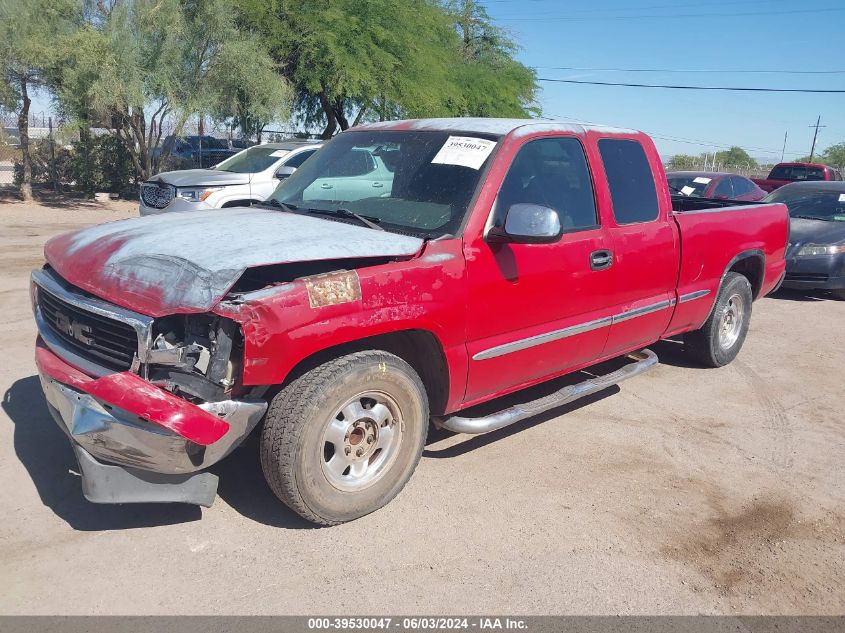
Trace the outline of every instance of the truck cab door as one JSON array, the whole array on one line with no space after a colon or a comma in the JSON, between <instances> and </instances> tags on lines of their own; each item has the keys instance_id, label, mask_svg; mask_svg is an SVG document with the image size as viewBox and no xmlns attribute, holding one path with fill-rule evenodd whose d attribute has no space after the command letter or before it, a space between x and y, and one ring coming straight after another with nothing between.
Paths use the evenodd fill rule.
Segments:
<instances>
[{"instance_id":1,"label":"truck cab door","mask_svg":"<svg viewBox=\"0 0 845 633\"><path fill-rule=\"evenodd\" d=\"M464 245L467 264L468 298L467 346L470 359L465 403L478 401L590 363L601 356L609 333L611 293L615 271L607 262L612 240L598 215L592 179L581 140L573 135L529 139L519 147L500 188L484 235ZM558 241L551 243L500 243L488 239L492 228L503 229L508 210L517 204L533 204L556 210L564 233Z\"/></svg>"},{"instance_id":2,"label":"truck cab door","mask_svg":"<svg viewBox=\"0 0 845 633\"><path fill-rule=\"evenodd\" d=\"M640 140L624 138L602 138L597 143L608 188L612 216L609 220L608 232L612 245L615 274L613 296L613 321L605 349L605 356L623 353L654 342L666 331L674 309L680 254L677 226L670 216L671 205L661 207L654 174L663 172L658 164L651 163Z\"/></svg>"}]
</instances>

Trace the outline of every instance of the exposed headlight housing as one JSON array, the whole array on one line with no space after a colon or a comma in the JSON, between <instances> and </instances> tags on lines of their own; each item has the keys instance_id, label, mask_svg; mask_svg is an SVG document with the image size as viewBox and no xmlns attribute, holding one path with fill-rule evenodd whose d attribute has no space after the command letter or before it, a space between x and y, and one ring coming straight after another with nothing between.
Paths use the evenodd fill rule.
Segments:
<instances>
[{"instance_id":1,"label":"exposed headlight housing","mask_svg":"<svg viewBox=\"0 0 845 633\"><path fill-rule=\"evenodd\" d=\"M829 245L807 244L802 246L798 253L798 256L815 256L832 255L840 253L845 253L845 244Z\"/></svg>"},{"instance_id":2,"label":"exposed headlight housing","mask_svg":"<svg viewBox=\"0 0 845 633\"><path fill-rule=\"evenodd\" d=\"M187 201L196 202L204 201L212 194L223 189L223 187L217 186L219 187L197 188L177 188L176 196Z\"/></svg>"}]
</instances>

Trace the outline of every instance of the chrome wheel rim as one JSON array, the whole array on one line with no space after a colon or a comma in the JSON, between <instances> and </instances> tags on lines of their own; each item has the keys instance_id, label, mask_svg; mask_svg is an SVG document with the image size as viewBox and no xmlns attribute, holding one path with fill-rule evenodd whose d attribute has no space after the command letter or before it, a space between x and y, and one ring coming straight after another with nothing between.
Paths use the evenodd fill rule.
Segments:
<instances>
[{"instance_id":1,"label":"chrome wheel rim","mask_svg":"<svg viewBox=\"0 0 845 633\"><path fill-rule=\"evenodd\" d=\"M728 300L720 321L719 338L720 347L724 349L730 349L737 341L741 332L745 315L745 306L743 298L738 294L733 294Z\"/></svg>"},{"instance_id":2,"label":"chrome wheel rim","mask_svg":"<svg viewBox=\"0 0 845 633\"><path fill-rule=\"evenodd\" d=\"M383 392L369 391L357 395L343 404L328 421L323 436L321 467L323 474L331 485L344 492L354 492L362 490L376 483L388 470L398 455L402 439L402 426L399 407L393 399Z\"/></svg>"}]
</instances>

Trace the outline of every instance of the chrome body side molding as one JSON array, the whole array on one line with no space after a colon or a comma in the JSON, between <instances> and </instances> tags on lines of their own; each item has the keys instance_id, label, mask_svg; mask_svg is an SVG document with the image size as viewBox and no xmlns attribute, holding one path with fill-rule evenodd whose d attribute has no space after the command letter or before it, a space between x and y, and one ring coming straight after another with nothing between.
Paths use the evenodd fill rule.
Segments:
<instances>
[{"instance_id":1,"label":"chrome body side molding","mask_svg":"<svg viewBox=\"0 0 845 633\"><path fill-rule=\"evenodd\" d=\"M591 331L600 328L653 313L674 306L677 301L673 298L625 311L618 314L605 317L511 342L483 350L473 355L472 360L477 361L490 359L529 348Z\"/></svg>"},{"instance_id":2,"label":"chrome body side molding","mask_svg":"<svg viewBox=\"0 0 845 633\"><path fill-rule=\"evenodd\" d=\"M532 347L590 331L611 325L612 317L608 316L602 318L523 339L484 350L474 355L472 360L486 360Z\"/></svg>"},{"instance_id":3,"label":"chrome body side molding","mask_svg":"<svg viewBox=\"0 0 845 633\"><path fill-rule=\"evenodd\" d=\"M710 290L704 289L680 295L679 299L679 303L683 303L695 300L706 296L710 294Z\"/></svg>"}]
</instances>

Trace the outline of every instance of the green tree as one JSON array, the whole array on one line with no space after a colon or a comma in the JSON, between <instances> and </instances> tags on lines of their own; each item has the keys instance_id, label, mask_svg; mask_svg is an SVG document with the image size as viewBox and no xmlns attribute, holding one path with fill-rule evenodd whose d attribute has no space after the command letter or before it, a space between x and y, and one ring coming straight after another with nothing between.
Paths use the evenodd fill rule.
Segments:
<instances>
[{"instance_id":1,"label":"green tree","mask_svg":"<svg viewBox=\"0 0 845 633\"><path fill-rule=\"evenodd\" d=\"M535 87L533 72L511 60L515 45L492 25L483 10L470 1L445 6L433 0L236 0L245 27L260 33L270 45L283 73L296 89L296 112L306 125L323 125L323 139L363 120L414 117L476 114L490 116L525 116L531 112Z\"/></svg>"},{"instance_id":2,"label":"green tree","mask_svg":"<svg viewBox=\"0 0 845 633\"><path fill-rule=\"evenodd\" d=\"M11 0L0 0L0 105L18 112L18 123L21 152L20 194L24 200L30 200L32 196L33 159L31 154L28 123L32 92L44 84L45 73L60 61L60 51L54 44L61 36L74 28L82 18L81 4L72 0L29 0L22 2Z\"/></svg>"},{"instance_id":3,"label":"green tree","mask_svg":"<svg viewBox=\"0 0 845 633\"><path fill-rule=\"evenodd\" d=\"M679 154L672 157L667 165L668 169L677 171L680 170L690 170L694 169L700 165L702 161L699 157L688 155Z\"/></svg>"},{"instance_id":4,"label":"green tree","mask_svg":"<svg viewBox=\"0 0 845 633\"><path fill-rule=\"evenodd\" d=\"M224 0L102 0L92 9L87 25L66 41L67 61L62 72L59 100L81 117L90 113L119 136L130 156L139 179L148 178L170 154L175 140L192 116L207 115L221 121L244 116L246 111L266 120L286 116L289 111L290 91L265 48L254 38L236 28L232 6ZM166 121L172 123L172 133L162 141Z\"/></svg>"},{"instance_id":5,"label":"green tree","mask_svg":"<svg viewBox=\"0 0 845 633\"><path fill-rule=\"evenodd\" d=\"M831 146L826 149L823 154L823 163L839 168L845 168L845 141Z\"/></svg>"},{"instance_id":6,"label":"green tree","mask_svg":"<svg viewBox=\"0 0 845 633\"><path fill-rule=\"evenodd\" d=\"M457 28L460 37L459 62L454 67L454 80L460 88L460 98L454 105L452 115L524 117L539 115L540 110L535 101L537 89L536 72L513 59L519 48L504 30L494 25L485 8L474 0L449 0L447 7Z\"/></svg>"},{"instance_id":7,"label":"green tree","mask_svg":"<svg viewBox=\"0 0 845 633\"><path fill-rule=\"evenodd\" d=\"M752 168L757 167L757 161L750 156L745 150L737 146L734 146L727 150L717 152L715 156L715 161L717 165L721 165L727 167L741 167L748 166Z\"/></svg>"},{"instance_id":8,"label":"green tree","mask_svg":"<svg viewBox=\"0 0 845 633\"><path fill-rule=\"evenodd\" d=\"M441 94L452 88L449 79L449 48L443 44L452 37L446 12L427 0L280 0L237 0L245 27L261 33L270 46L283 74L293 84L296 94L296 109L301 119L308 125L324 124L323 138L329 138L339 129L343 130L377 110L384 114L393 103L410 111L437 110L444 102Z\"/></svg>"}]
</instances>

